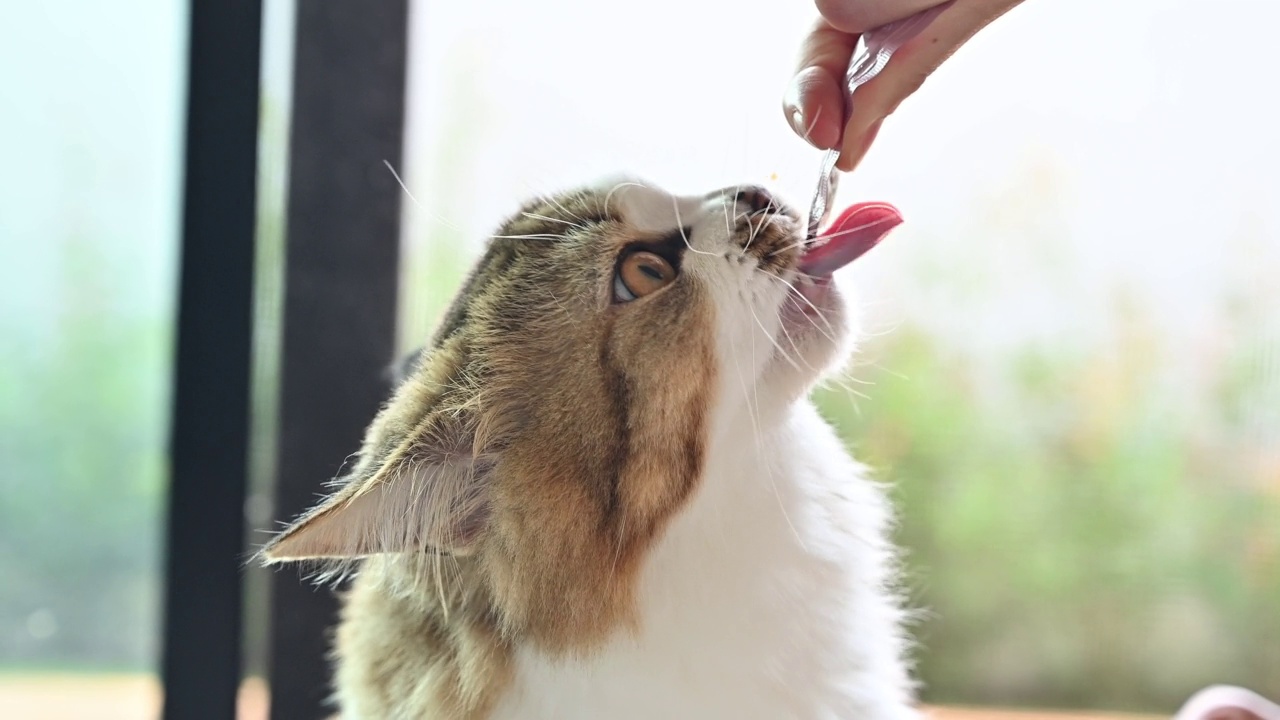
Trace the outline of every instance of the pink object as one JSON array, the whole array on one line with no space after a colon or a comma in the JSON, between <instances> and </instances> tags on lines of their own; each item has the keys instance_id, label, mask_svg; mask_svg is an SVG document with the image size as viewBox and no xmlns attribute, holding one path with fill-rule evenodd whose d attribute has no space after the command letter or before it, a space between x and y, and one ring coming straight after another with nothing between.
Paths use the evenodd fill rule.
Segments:
<instances>
[{"instance_id":1,"label":"pink object","mask_svg":"<svg viewBox=\"0 0 1280 720\"><path fill-rule=\"evenodd\" d=\"M853 205L846 209L822 232L815 237L801 259L799 266L801 272L817 277L828 276L864 254L875 246L904 221L901 213L892 205L882 202L865 202Z\"/></svg>"}]
</instances>

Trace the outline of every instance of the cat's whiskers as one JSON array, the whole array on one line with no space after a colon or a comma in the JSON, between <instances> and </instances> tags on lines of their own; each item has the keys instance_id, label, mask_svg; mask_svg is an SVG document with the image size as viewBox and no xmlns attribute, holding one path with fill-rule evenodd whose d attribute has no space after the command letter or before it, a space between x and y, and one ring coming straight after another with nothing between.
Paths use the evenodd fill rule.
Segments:
<instances>
[{"instance_id":1,"label":"cat's whiskers","mask_svg":"<svg viewBox=\"0 0 1280 720\"><path fill-rule=\"evenodd\" d=\"M847 384L846 380L855 380L847 375L849 371L846 369L832 374L821 381L819 385L833 384L841 389L846 394L856 411L859 407L855 399L870 400L869 396L851 387Z\"/></svg>"},{"instance_id":2,"label":"cat's whiskers","mask_svg":"<svg viewBox=\"0 0 1280 720\"><path fill-rule=\"evenodd\" d=\"M770 212L765 215L763 220L758 222L753 225L753 230L743 251L749 249L751 243L758 234L764 231L767 226L775 224L781 216L779 212ZM773 257L772 253L769 257Z\"/></svg>"},{"instance_id":3,"label":"cat's whiskers","mask_svg":"<svg viewBox=\"0 0 1280 720\"><path fill-rule=\"evenodd\" d=\"M902 320L897 322L887 324L883 329L877 330L867 330L860 333L860 336L864 338L876 338L888 336L898 333L903 325ZM887 305L886 301L867 302L863 305L864 309L881 305Z\"/></svg>"},{"instance_id":4,"label":"cat's whiskers","mask_svg":"<svg viewBox=\"0 0 1280 720\"><path fill-rule=\"evenodd\" d=\"M806 140L808 140L813 130L816 126L821 116L823 109L822 105L819 105L810 123L808 123L804 131L804 136Z\"/></svg>"},{"instance_id":5,"label":"cat's whiskers","mask_svg":"<svg viewBox=\"0 0 1280 720\"><path fill-rule=\"evenodd\" d=\"M679 199L673 196L672 203L680 235L687 249L692 253L711 256L716 256L717 253L699 250L693 247L689 238L685 230L685 226L680 212L679 203Z\"/></svg>"},{"instance_id":6,"label":"cat's whiskers","mask_svg":"<svg viewBox=\"0 0 1280 720\"><path fill-rule=\"evenodd\" d=\"M723 200L721 205L725 221L725 232L727 238L733 238L733 225L737 220L737 214L736 209L737 201L726 197ZM735 186L735 199L737 193L740 192L741 185ZM731 214L731 207L733 211Z\"/></svg>"},{"instance_id":7,"label":"cat's whiskers","mask_svg":"<svg viewBox=\"0 0 1280 720\"><path fill-rule=\"evenodd\" d=\"M845 376L846 370L841 373L830 376L824 382L834 383L848 394L865 400L869 400L868 396L848 386L843 380L847 379L869 385L873 383ZM786 324L780 324L779 329L787 338L793 349L800 356L805 367L811 372L817 373L818 369L813 367L809 362L803 360L803 356L794 338L786 328ZM795 367L799 370L799 367L792 358L788 356L782 348L771 338L779 352ZM778 280L784 284L790 286L784 279L775 277L765 271L759 270L768 277ZM811 324L835 343L835 339L810 320ZM753 317L763 330L764 328L752 309Z\"/></svg>"},{"instance_id":8,"label":"cat's whiskers","mask_svg":"<svg viewBox=\"0 0 1280 720\"><path fill-rule=\"evenodd\" d=\"M737 205L734 203L734 210L732 218L733 229L728 231L728 237L734 240L741 231L741 227L745 223L748 237L747 242L742 244L738 251L738 256L745 260L751 260L746 251L754 237L755 226L750 223L748 213L736 212Z\"/></svg>"},{"instance_id":9,"label":"cat's whiskers","mask_svg":"<svg viewBox=\"0 0 1280 720\"><path fill-rule=\"evenodd\" d=\"M574 230L586 227L581 221L577 223L571 222L560 218L556 218L536 213L526 211L522 211L522 215L529 218L550 222L563 224Z\"/></svg>"},{"instance_id":10,"label":"cat's whiskers","mask_svg":"<svg viewBox=\"0 0 1280 720\"><path fill-rule=\"evenodd\" d=\"M845 379L868 385L872 384L871 382L854 378L848 374L852 369L845 369L826 378L823 383L834 383L849 395L866 400L870 400L868 396L850 387L845 383ZM780 330L787 338L793 349L802 359L803 356L794 338L786 328L786 324L780 324ZM807 361L803 361L806 368L811 372L818 373L818 369ZM813 326L820 331L823 331L815 325Z\"/></svg>"},{"instance_id":11,"label":"cat's whiskers","mask_svg":"<svg viewBox=\"0 0 1280 720\"><path fill-rule=\"evenodd\" d=\"M870 399L867 395L847 385L846 380L868 385L874 384L869 381L861 380L851 376L852 368L847 368L828 377L824 382L833 383L842 389L847 395L866 400ZM826 326L826 331L812 318L807 318L813 327L834 343L836 341L833 335L834 331L824 313L801 295L800 297L813 307L818 317L822 318L823 322ZM759 271L769 277L782 283L799 295L793 286L784 279L763 271ZM787 336L793 348L799 353L799 348L784 324L779 327ZM806 362L808 369L816 372L816 368Z\"/></svg>"},{"instance_id":12,"label":"cat's whiskers","mask_svg":"<svg viewBox=\"0 0 1280 720\"><path fill-rule=\"evenodd\" d=\"M542 233L538 234L512 235L490 235L489 239L513 239L518 240L522 239L533 240L559 240L563 239L563 235L547 233Z\"/></svg>"},{"instance_id":13,"label":"cat's whiskers","mask_svg":"<svg viewBox=\"0 0 1280 720\"><path fill-rule=\"evenodd\" d=\"M421 204L408 189L405 183L389 161L384 158L383 162L405 194L415 205L421 208Z\"/></svg>"},{"instance_id":14,"label":"cat's whiskers","mask_svg":"<svg viewBox=\"0 0 1280 720\"><path fill-rule=\"evenodd\" d=\"M590 224L589 220L571 211L553 196L546 196L544 199L557 207L562 212L566 215L586 225Z\"/></svg>"},{"instance_id":15,"label":"cat's whiskers","mask_svg":"<svg viewBox=\"0 0 1280 720\"><path fill-rule=\"evenodd\" d=\"M806 239L782 247L775 250L768 255L768 257L774 257L785 252L795 249L804 247L810 244L810 240Z\"/></svg>"},{"instance_id":16,"label":"cat's whiskers","mask_svg":"<svg viewBox=\"0 0 1280 720\"><path fill-rule=\"evenodd\" d=\"M763 223L755 223L751 222L751 215L747 214L745 218L746 222L747 222L748 234L747 242L743 245L743 253L745 254L748 250L763 226Z\"/></svg>"},{"instance_id":17,"label":"cat's whiskers","mask_svg":"<svg viewBox=\"0 0 1280 720\"><path fill-rule=\"evenodd\" d=\"M779 323L779 329L786 338L792 349L801 360L807 370L816 374L819 371L813 365L803 358L803 354L793 335L788 331L785 323Z\"/></svg>"},{"instance_id":18,"label":"cat's whiskers","mask_svg":"<svg viewBox=\"0 0 1280 720\"><path fill-rule=\"evenodd\" d=\"M868 396L848 386L844 381L846 379L868 385L873 384L868 381L859 380L849 375L851 368L846 368L838 373L830 375L824 382L834 383L848 394L865 400L869 400ZM818 316L823 318L828 330L835 331L831 327L824 314L809 301L801 296L817 312ZM781 282L798 295L799 294L792 285L782 278L765 273L766 276ZM835 338L819 327L813 319L808 320L818 331L823 333L831 342L836 342ZM780 327L784 333L786 333L793 347L799 352L794 340L786 330L785 324ZM816 369L806 363L811 371Z\"/></svg>"},{"instance_id":19,"label":"cat's whiskers","mask_svg":"<svg viewBox=\"0 0 1280 720\"><path fill-rule=\"evenodd\" d=\"M417 207L432 220L452 230L464 232L470 232L468 229L449 219L419 202L409 189L406 184L388 160L383 159L383 162L404 193L413 203Z\"/></svg>"},{"instance_id":20,"label":"cat's whiskers","mask_svg":"<svg viewBox=\"0 0 1280 720\"><path fill-rule=\"evenodd\" d=\"M909 381L911 378L905 374L897 372L880 364L878 361L867 362L866 367L871 367L886 373L898 379ZM870 385L875 384L870 381L863 381L865 384Z\"/></svg>"},{"instance_id":21,"label":"cat's whiskers","mask_svg":"<svg viewBox=\"0 0 1280 720\"><path fill-rule=\"evenodd\" d=\"M791 283L785 279L756 267L755 270L767 278L781 283L789 289L794 296L802 300L814 311L813 315L822 320L825 330L807 313L805 314L810 323L830 341L837 343L836 333L835 329L827 318L825 312L806 297Z\"/></svg>"},{"instance_id":22,"label":"cat's whiskers","mask_svg":"<svg viewBox=\"0 0 1280 720\"><path fill-rule=\"evenodd\" d=\"M744 251L749 249L756 236L768 225L776 221L779 214L780 206L776 204L774 198L770 197L764 209L747 215L749 219L756 214L760 214L764 217L764 221L752 224L752 231L744 248Z\"/></svg>"},{"instance_id":23,"label":"cat's whiskers","mask_svg":"<svg viewBox=\"0 0 1280 720\"><path fill-rule=\"evenodd\" d=\"M602 202L603 206L601 209L603 214L609 214L609 207L613 194L619 190L626 187L634 187L644 189L647 187L640 183L629 181L615 184L605 196Z\"/></svg>"},{"instance_id":24,"label":"cat's whiskers","mask_svg":"<svg viewBox=\"0 0 1280 720\"><path fill-rule=\"evenodd\" d=\"M843 229L839 232L823 234L819 236L825 240L839 237L871 228L891 222L892 218L882 218L862 224ZM806 240L786 246L777 250L770 254L771 257L786 251L809 244L809 240Z\"/></svg>"},{"instance_id":25,"label":"cat's whiskers","mask_svg":"<svg viewBox=\"0 0 1280 720\"><path fill-rule=\"evenodd\" d=\"M762 331L777 351L794 368L798 371L801 369L798 363L778 344L776 340L768 330L753 309L748 303L747 308L756 324ZM780 328L785 332L785 327L780 324Z\"/></svg>"}]
</instances>

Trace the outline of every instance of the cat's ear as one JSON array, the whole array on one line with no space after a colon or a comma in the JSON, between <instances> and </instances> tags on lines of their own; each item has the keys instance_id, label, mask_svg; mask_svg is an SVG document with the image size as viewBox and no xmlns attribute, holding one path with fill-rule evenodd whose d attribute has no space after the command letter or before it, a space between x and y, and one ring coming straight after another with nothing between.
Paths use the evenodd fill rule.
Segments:
<instances>
[{"instance_id":1,"label":"cat's ear","mask_svg":"<svg viewBox=\"0 0 1280 720\"><path fill-rule=\"evenodd\" d=\"M384 553L410 553L429 552L465 555L472 551L489 518L488 490L496 457L474 455L469 449L459 450L459 443L423 443L418 440L393 453L384 464L363 478L358 478L311 510L263 548L262 556L268 563L325 559L351 559Z\"/></svg>"}]
</instances>

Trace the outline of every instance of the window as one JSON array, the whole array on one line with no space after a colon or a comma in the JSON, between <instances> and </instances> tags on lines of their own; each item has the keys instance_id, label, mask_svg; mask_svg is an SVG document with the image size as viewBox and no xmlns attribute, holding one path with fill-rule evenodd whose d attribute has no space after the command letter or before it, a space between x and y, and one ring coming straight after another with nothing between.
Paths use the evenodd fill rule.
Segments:
<instances>
[{"instance_id":1,"label":"window","mask_svg":"<svg viewBox=\"0 0 1280 720\"><path fill-rule=\"evenodd\" d=\"M895 485L912 603L929 611L915 630L929 704L1170 713L1186 696L1209 683L1241 684L1280 697L1280 107L1270 89L1269 31L1280 10L1237 0L1216 5L1224 21L1155 1L1027 3L980 34L887 122L858 172L842 180L840 202L883 198L901 207L908 224L849 271L862 296L866 337L852 367L818 402L859 456ZM623 172L692 194L740 182L766 183L797 204L809 200L819 158L785 127L779 102L813 3L415 1L360 25L390 47L407 37L408 63L361 66L361 83L380 83L386 107L336 102L367 146L296 123L293 78L333 69L332 88L351 81L332 68L308 64L294 37L343 3L265 1L251 397L245 397L246 494L230 480L219 512L243 513L248 552L275 520L310 498L351 450L380 389L372 375L394 344L406 353L424 340L486 237L524 197ZM16 5L0 11L0 706L50 718L154 716L160 709L166 501L184 479L168 456L176 373L189 23L187 6L135 1ZM359 179L350 242L379 242L378 269L400 287L378 308L373 349L358 358L362 394L330 419L298 405L288 383L344 369L290 353L288 289L306 252L285 252L306 228L288 227L295 190L314 203L334 186L300 190L289 134L302 126L309 160ZM323 696L322 628L332 600L296 577L244 567L245 553L224 553L214 576L243 615L242 636L227 622L241 718L263 718L274 694L278 716L308 710ZM308 448L285 440L298 418L311 418L337 438L300 469ZM324 272L340 267L328 236Z\"/></svg>"},{"instance_id":2,"label":"window","mask_svg":"<svg viewBox=\"0 0 1280 720\"><path fill-rule=\"evenodd\" d=\"M8 4L0 12L0 80L5 100L0 125L0 284L5 288L0 317L0 499L0 705L16 717L109 717L98 711L105 706L126 716L142 717L156 702L169 415L181 184L187 13L182 4L131 1L105 4L68 2Z\"/></svg>"},{"instance_id":3,"label":"window","mask_svg":"<svg viewBox=\"0 0 1280 720\"><path fill-rule=\"evenodd\" d=\"M841 184L843 202L883 198L901 207L908 224L850 271L861 287L868 335L848 377L820 397L856 452L897 487L913 600L932 612L919 627L921 668L930 702L1170 712L1201 685L1229 681L1280 694L1280 430L1280 289L1280 233L1277 126L1280 112L1266 74L1266 29L1280 16L1258 4L1234 3L1220 11L1234 38L1205 52L1187 50L1208 19L1161 3L1027 3L980 34L887 122L866 162ZM805 2L600 4L563 2L414 5L407 181L402 345L420 342L487 234L522 197L622 171L691 193L746 181L765 182L803 204L816 181L818 154L799 143L782 120L780 97L813 5Z\"/></svg>"}]
</instances>

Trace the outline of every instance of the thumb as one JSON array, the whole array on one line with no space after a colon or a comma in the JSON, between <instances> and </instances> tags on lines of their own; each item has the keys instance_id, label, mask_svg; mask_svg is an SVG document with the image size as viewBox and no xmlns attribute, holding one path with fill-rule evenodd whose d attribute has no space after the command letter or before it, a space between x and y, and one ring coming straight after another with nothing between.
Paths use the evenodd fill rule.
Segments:
<instances>
[{"instance_id":1,"label":"thumb","mask_svg":"<svg viewBox=\"0 0 1280 720\"><path fill-rule=\"evenodd\" d=\"M784 98L784 113L796 133L820 149L834 148L839 144L843 124L846 92L843 80L859 38L835 29L823 20L818 20L803 42L796 72Z\"/></svg>"}]
</instances>

